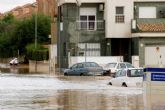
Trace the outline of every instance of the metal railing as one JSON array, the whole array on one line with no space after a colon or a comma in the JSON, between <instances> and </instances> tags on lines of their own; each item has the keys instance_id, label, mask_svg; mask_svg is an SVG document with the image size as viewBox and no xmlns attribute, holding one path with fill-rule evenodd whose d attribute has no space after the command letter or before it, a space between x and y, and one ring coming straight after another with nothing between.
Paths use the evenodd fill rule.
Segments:
<instances>
[{"instance_id":1,"label":"metal railing","mask_svg":"<svg viewBox=\"0 0 165 110\"><path fill-rule=\"evenodd\" d=\"M100 30L104 30L105 28L105 24L104 20L100 20L94 21L96 20L91 20L89 21L76 21L77 29L80 30L94 31Z\"/></svg>"}]
</instances>

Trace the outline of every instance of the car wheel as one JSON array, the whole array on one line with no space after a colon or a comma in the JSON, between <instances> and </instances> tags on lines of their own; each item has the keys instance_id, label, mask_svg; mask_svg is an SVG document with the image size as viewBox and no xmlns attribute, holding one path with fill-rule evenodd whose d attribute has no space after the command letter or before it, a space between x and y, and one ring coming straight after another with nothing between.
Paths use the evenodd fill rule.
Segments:
<instances>
[{"instance_id":1,"label":"car wheel","mask_svg":"<svg viewBox=\"0 0 165 110\"><path fill-rule=\"evenodd\" d=\"M64 76L68 76L68 74L66 73L64 73Z\"/></svg>"},{"instance_id":2,"label":"car wheel","mask_svg":"<svg viewBox=\"0 0 165 110\"><path fill-rule=\"evenodd\" d=\"M80 76L84 76L83 72L82 74L81 72Z\"/></svg>"},{"instance_id":3,"label":"car wheel","mask_svg":"<svg viewBox=\"0 0 165 110\"><path fill-rule=\"evenodd\" d=\"M123 82L122 87L127 87L127 85L128 84L124 83Z\"/></svg>"},{"instance_id":4,"label":"car wheel","mask_svg":"<svg viewBox=\"0 0 165 110\"><path fill-rule=\"evenodd\" d=\"M109 85L112 85L111 81L110 83L109 81Z\"/></svg>"}]
</instances>

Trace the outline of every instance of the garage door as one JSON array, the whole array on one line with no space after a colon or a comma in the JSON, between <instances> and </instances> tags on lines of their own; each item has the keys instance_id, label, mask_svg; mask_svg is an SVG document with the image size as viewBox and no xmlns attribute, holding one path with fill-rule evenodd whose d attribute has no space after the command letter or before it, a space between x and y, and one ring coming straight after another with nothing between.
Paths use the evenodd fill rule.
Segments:
<instances>
[{"instance_id":1,"label":"garage door","mask_svg":"<svg viewBox=\"0 0 165 110\"><path fill-rule=\"evenodd\" d=\"M159 66L162 65L160 66L164 65L165 67L165 46L148 46L146 47L145 48L145 66Z\"/></svg>"}]
</instances>

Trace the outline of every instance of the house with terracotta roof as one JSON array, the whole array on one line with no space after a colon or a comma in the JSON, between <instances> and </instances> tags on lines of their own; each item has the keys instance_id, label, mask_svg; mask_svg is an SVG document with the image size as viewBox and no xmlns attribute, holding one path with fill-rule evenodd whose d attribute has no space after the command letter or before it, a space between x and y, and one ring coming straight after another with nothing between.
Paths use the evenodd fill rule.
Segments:
<instances>
[{"instance_id":1,"label":"house with terracotta roof","mask_svg":"<svg viewBox=\"0 0 165 110\"><path fill-rule=\"evenodd\" d=\"M163 0L144 0L138 1L138 0L134 2L134 18L132 21L132 43L137 45L134 45L133 48L133 53L139 56L140 65L143 66L143 65L148 66L165 66L165 1Z\"/></svg>"},{"instance_id":2,"label":"house with terracotta roof","mask_svg":"<svg viewBox=\"0 0 165 110\"><path fill-rule=\"evenodd\" d=\"M58 3L58 52L59 62L61 62L61 67L66 67L69 61L68 56L95 56L123 56L123 61L129 62L133 62L137 60L139 66L154 65L160 64L165 65L165 49L165 18L164 20L165 0L59 0Z\"/></svg>"}]
</instances>

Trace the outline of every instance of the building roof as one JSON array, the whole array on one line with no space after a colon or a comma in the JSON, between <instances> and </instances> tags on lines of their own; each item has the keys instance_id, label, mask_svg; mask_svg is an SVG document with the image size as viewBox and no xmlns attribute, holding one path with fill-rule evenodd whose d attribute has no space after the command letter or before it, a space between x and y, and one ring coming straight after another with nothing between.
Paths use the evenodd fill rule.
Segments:
<instances>
[{"instance_id":1,"label":"building roof","mask_svg":"<svg viewBox=\"0 0 165 110\"><path fill-rule=\"evenodd\" d=\"M139 23L141 24L137 24L138 30L141 32L165 32L165 23L151 23L153 24L149 23Z\"/></svg>"}]
</instances>

